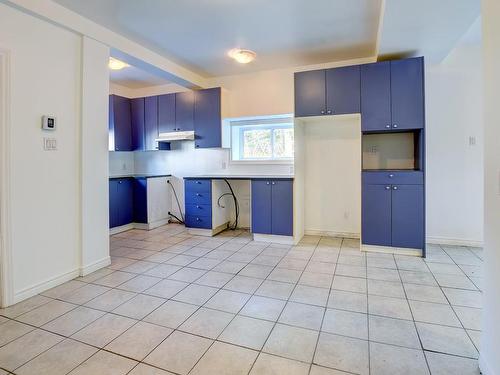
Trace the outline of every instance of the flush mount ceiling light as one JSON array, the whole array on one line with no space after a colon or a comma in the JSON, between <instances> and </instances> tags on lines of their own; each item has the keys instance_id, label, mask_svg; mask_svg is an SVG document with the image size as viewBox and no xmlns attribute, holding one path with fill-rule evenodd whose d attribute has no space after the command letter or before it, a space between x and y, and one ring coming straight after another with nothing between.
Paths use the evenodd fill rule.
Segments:
<instances>
[{"instance_id":1,"label":"flush mount ceiling light","mask_svg":"<svg viewBox=\"0 0 500 375\"><path fill-rule=\"evenodd\" d=\"M228 56L232 58L239 63L244 64L250 63L251 62L255 59L256 55L257 54L253 51L244 49L237 48L233 49L228 52Z\"/></svg>"},{"instance_id":2,"label":"flush mount ceiling light","mask_svg":"<svg viewBox=\"0 0 500 375\"><path fill-rule=\"evenodd\" d=\"M111 70L120 70L126 67L129 67L129 65L124 62L121 61L110 56L108 66Z\"/></svg>"}]
</instances>

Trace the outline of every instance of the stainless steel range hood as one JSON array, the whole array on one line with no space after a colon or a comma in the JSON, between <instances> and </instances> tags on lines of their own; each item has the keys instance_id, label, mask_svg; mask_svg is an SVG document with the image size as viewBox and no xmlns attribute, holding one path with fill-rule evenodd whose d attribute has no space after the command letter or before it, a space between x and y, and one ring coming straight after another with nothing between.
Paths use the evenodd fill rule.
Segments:
<instances>
[{"instance_id":1,"label":"stainless steel range hood","mask_svg":"<svg viewBox=\"0 0 500 375\"><path fill-rule=\"evenodd\" d=\"M160 133L157 139L154 140L157 142L166 142L177 141L190 140L194 140L195 138L194 131L178 131L174 132Z\"/></svg>"}]
</instances>

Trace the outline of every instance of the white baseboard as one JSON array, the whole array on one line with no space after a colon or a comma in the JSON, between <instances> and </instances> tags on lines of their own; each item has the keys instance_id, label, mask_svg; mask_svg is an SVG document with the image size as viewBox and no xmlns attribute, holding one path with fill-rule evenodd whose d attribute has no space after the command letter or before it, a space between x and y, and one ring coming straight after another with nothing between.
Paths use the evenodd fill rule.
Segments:
<instances>
[{"instance_id":1,"label":"white baseboard","mask_svg":"<svg viewBox=\"0 0 500 375\"><path fill-rule=\"evenodd\" d=\"M333 231L327 230L329 231L311 229L307 229L304 231L305 235L321 236L330 237L339 237L348 238L359 239L360 237L360 233L349 232Z\"/></svg>"},{"instance_id":2,"label":"white baseboard","mask_svg":"<svg viewBox=\"0 0 500 375\"><path fill-rule=\"evenodd\" d=\"M462 239L449 238L445 237L426 237L426 242L432 244L458 246L482 247L484 246L484 242L482 241Z\"/></svg>"},{"instance_id":3,"label":"white baseboard","mask_svg":"<svg viewBox=\"0 0 500 375\"><path fill-rule=\"evenodd\" d=\"M293 245L294 243L294 239L292 236L272 235L262 234L258 234L254 233L253 236L254 241L261 242L270 242L280 244L289 245Z\"/></svg>"},{"instance_id":4,"label":"white baseboard","mask_svg":"<svg viewBox=\"0 0 500 375\"><path fill-rule=\"evenodd\" d=\"M402 248L386 246L381 246L371 245L361 244L361 251L370 252L384 253L401 255L418 256L422 256L422 250L420 249L406 248Z\"/></svg>"},{"instance_id":5,"label":"white baseboard","mask_svg":"<svg viewBox=\"0 0 500 375\"><path fill-rule=\"evenodd\" d=\"M188 233L194 235L201 236L205 236L212 237L228 228L229 222L226 222L213 229L190 228L187 228Z\"/></svg>"},{"instance_id":6,"label":"white baseboard","mask_svg":"<svg viewBox=\"0 0 500 375\"><path fill-rule=\"evenodd\" d=\"M132 224L135 230L136 229L151 230L167 224L169 223L169 219L168 218L150 223L132 223Z\"/></svg>"},{"instance_id":7,"label":"white baseboard","mask_svg":"<svg viewBox=\"0 0 500 375\"><path fill-rule=\"evenodd\" d=\"M480 370L482 375L497 375L493 370L484 357L485 356L480 355L478 361Z\"/></svg>"},{"instance_id":8,"label":"white baseboard","mask_svg":"<svg viewBox=\"0 0 500 375\"><path fill-rule=\"evenodd\" d=\"M112 235L116 234L133 229L134 229L134 223L130 223L122 226L116 227L114 227L109 229L109 234Z\"/></svg>"},{"instance_id":9,"label":"white baseboard","mask_svg":"<svg viewBox=\"0 0 500 375\"><path fill-rule=\"evenodd\" d=\"M102 258L102 259L87 265L81 267L80 270L80 276L85 276L111 264L111 260L110 256L106 256L108 257Z\"/></svg>"},{"instance_id":10,"label":"white baseboard","mask_svg":"<svg viewBox=\"0 0 500 375\"><path fill-rule=\"evenodd\" d=\"M42 282L36 284L30 287L21 290L14 293L12 304L14 304L47 290L78 277L80 273L80 269L78 268L68 272Z\"/></svg>"}]
</instances>

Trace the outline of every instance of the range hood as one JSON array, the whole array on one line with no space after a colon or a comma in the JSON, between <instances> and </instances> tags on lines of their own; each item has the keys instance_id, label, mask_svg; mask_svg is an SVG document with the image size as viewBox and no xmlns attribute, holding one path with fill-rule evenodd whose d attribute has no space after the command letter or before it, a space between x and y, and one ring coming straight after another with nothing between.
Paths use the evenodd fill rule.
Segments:
<instances>
[{"instance_id":1,"label":"range hood","mask_svg":"<svg viewBox=\"0 0 500 375\"><path fill-rule=\"evenodd\" d=\"M160 133L159 134L158 138L155 139L156 142L168 142L175 141L190 140L194 140L195 138L194 131L178 131L174 132Z\"/></svg>"}]
</instances>

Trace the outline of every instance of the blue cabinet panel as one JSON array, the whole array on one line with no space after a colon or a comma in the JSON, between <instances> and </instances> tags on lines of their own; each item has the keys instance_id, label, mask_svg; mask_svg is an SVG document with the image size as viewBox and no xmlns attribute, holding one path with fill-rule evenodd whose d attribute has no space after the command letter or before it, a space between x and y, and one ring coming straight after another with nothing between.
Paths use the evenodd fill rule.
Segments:
<instances>
[{"instance_id":1,"label":"blue cabinet panel","mask_svg":"<svg viewBox=\"0 0 500 375\"><path fill-rule=\"evenodd\" d=\"M186 215L197 216L212 216L212 208L211 204L190 204L186 203L185 208Z\"/></svg>"},{"instance_id":2,"label":"blue cabinet panel","mask_svg":"<svg viewBox=\"0 0 500 375\"><path fill-rule=\"evenodd\" d=\"M118 214L118 225L123 225L131 223L133 220L133 179L119 179L118 182L118 203L119 207Z\"/></svg>"},{"instance_id":3,"label":"blue cabinet panel","mask_svg":"<svg viewBox=\"0 0 500 375\"><path fill-rule=\"evenodd\" d=\"M175 114L175 98L176 98L175 94L167 94L158 96L158 129L159 133L165 133L172 132L176 131Z\"/></svg>"},{"instance_id":4,"label":"blue cabinet panel","mask_svg":"<svg viewBox=\"0 0 500 375\"><path fill-rule=\"evenodd\" d=\"M109 114L110 146L110 150L121 151L132 151L132 140L131 117L131 106L130 99L115 95L111 95L110 98Z\"/></svg>"},{"instance_id":5,"label":"blue cabinet panel","mask_svg":"<svg viewBox=\"0 0 500 375\"><path fill-rule=\"evenodd\" d=\"M186 205L191 204L210 205L211 203L211 192L205 192L187 191L186 189L185 194L185 203Z\"/></svg>"},{"instance_id":6,"label":"blue cabinet panel","mask_svg":"<svg viewBox=\"0 0 500 375\"><path fill-rule=\"evenodd\" d=\"M271 181L272 193L272 197L271 214L272 218L271 223L271 234L278 235L293 236L293 181L277 180L275 181Z\"/></svg>"},{"instance_id":7,"label":"blue cabinet panel","mask_svg":"<svg viewBox=\"0 0 500 375\"><path fill-rule=\"evenodd\" d=\"M203 179L199 180L193 179L189 179L185 180L185 191L188 192L211 192L211 180L209 179Z\"/></svg>"},{"instance_id":8,"label":"blue cabinet panel","mask_svg":"<svg viewBox=\"0 0 500 375\"><path fill-rule=\"evenodd\" d=\"M109 180L109 227L112 228L118 226L118 207L119 209L118 200L118 180Z\"/></svg>"},{"instance_id":9,"label":"blue cabinet panel","mask_svg":"<svg viewBox=\"0 0 500 375\"><path fill-rule=\"evenodd\" d=\"M394 171L389 170L385 171L362 171L362 180L363 184L423 184L423 172L419 171Z\"/></svg>"},{"instance_id":10,"label":"blue cabinet panel","mask_svg":"<svg viewBox=\"0 0 500 375\"><path fill-rule=\"evenodd\" d=\"M392 106L392 127L398 129L420 129L424 127L424 104L423 69L423 57L415 58L391 61L391 84Z\"/></svg>"},{"instance_id":11,"label":"blue cabinet panel","mask_svg":"<svg viewBox=\"0 0 500 375\"><path fill-rule=\"evenodd\" d=\"M360 68L359 64L354 66L348 66L339 68L335 68L326 70L326 106L327 114L338 115L345 114L360 113Z\"/></svg>"},{"instance_id":12,"label":"blue cabinet panel","mask_svg":"<svg viewBox=\"0 0 500 375\"><path fill-rule=\"evenodd\" d=\"M252 227L251 229L253 233L266 234L272 234L272 190L270 181L262 180L252 180L251 185L251 202L252 210L251 214L252 218Z\"/></svg>"},{"instance_id":13,"label":"blue cabinet panel","mask_svg":"<svg viewBox=\"0 0 500 375\"><path fill-rule=\"evenodd\" d=\"M145 117L144 98L136 98L131 100L131 119L132 141L132 149L135 151L145 151Z\"/></svg>"},{"instance_id":14,"label":"blue cabinet panel","mask_svg":"<svg viewBox=\"0 0 500 375\"><path fill-rule=\"evenodd\" d=\"M392 241L391 234L391 185L380 185L364 184L362 188L362 243L367 245L390 246Z\"/></svg>"},{"instance_id":15,"label":"blue cabinet panel","mask_svg":"<svg viewBox=\"0 0 500 375\"><path fill-rule=\"evenodd\" d=\"M185 219L185 223L186 227L190 228L211 229L212 229L212 222L211 217L205 216L198 216L186 215Z\"/></svg>"},{"instance_id":16,"label":"blue cabinet panel","mask_svg":"<svg viewBox=\"0 0 500 375\"><path fill-rule=\"evenodd\" d=\"M391 74L391 63L387 61L377 63L362 65L361 68L361 113L362 131L378 131L391 129L391 86L390 82Z\"/></svg>"},{"instance_id":17,"label":"blue cabinet panel","mask_svg":"<svg viewBox=\"0 0 500 375\"><path fill-rule=\"evenodd\" d=\"M147 195L147 178L137 178L133 180L133 221L137 223L148 223Z\"/></svg>"},{"instance_id":18,"label":"blue cabinet panel","mask_svg":"<svg viewBox=\"0 0 500 375\"><path fill-rule=\"evenodd\" d=\"M158 96L153 96L144 98L145 104L145 128L144 149L147 151L154 150L158 149L158 145L155 139L158 138Z\"/></svg>"},{"instance_id":19,"label":"blue cabinet panel","mask_svg":"<svg viewBox=\"0 0 500 375\"><path fill-rule=\"evenodd\" d=\"M294 79L295 107L295 117L318 116L326 114L326 99L325 76L325 70L317 70L315 71L311 71L295 73Z\"/></svg>"},{"instance_id":20,"label":"blue cabinet panel","mask_svg":"<svg viewBox=\"0 0 500 375\"><path fill-rule=\"evenodd\" d=\"M175 95L175 122L177 131L190 131L194 130L194 92L190 91L185 92L177 93Z\"/></svg>"},{"instance_id":21,"label":"blue cabinet panel","mask_svg":"<svg viewBox=\"0 0 500 375\"><path fill-rule=\"evenodd\" d=\"M194 115L195 145L196 148L214 148L222 146L221 131L221 88L213 88L209 89L201 90L195 92Z\"/></svg>"},{"instance_id":22,"label":"blue cabinet panel","mask_svg":"<svg viewBox=\"0 0 500 375\"><path fill-rule=\"evenodd\" d=\"M424 189L423 185L392 185L392 246L397 247L423 249L424 243Z\"/></svg>"}]
</instances>

